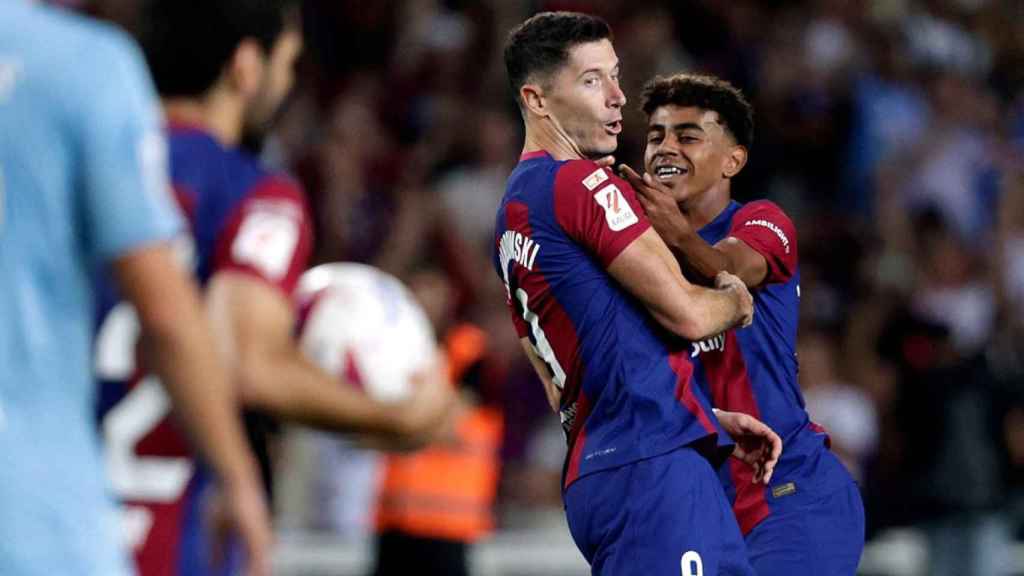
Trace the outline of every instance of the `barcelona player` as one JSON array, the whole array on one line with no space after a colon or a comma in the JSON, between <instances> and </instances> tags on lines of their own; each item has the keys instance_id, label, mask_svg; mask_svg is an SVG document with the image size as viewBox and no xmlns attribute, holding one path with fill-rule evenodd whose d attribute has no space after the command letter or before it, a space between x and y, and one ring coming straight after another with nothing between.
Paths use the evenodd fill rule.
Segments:
<instances>
[{"instance_id":1,"label":"barcelona player","mask_svg":"<svg viewBox=\"0 0 1024 576\"><path fill-rule=\"evenodd\" d=\"M793 223L777 205L766 200L741 204L731 199L731 181L744 167L753 137L753 109L741 93L725 81L709 76L683 74L651 80L644 89L642 106L648 117L644 177L623 166L649 219L686 270L708 282L724 270L737 275L752 292L756 312L752 325L742 330L731 330L691 345L695 378L715 406L751 415L765 422L782 437L785 448L769 485L751 483L756 471L736 458L720 469L721 480L745 537L752 565L759 576L802 574L845 576L855 574L864 542L864 511L857 486L839 460L829 450L825 432L809 419L797 381L796 339L799 309L799 274L797 236Z\"/></svg>"},{"instance_id":2,"label":"barcelona player","mask_svg":"<svg viewBox=\"0 0 1024 576\"><path fill-rule=\"evenodd\" d=\"M717 276L715 290L687 283L671 253L649 224L629 184L593 161L615 151L626 99L618 85L619 66L606 22L588 15L562 12L537 14L510 32L504 54L509 80L524 118L526 138L520 162L512 173L496 217L494 265L505 286L514 323L526 353L542 381L553 408L558 411L570 446L563 474L563 496L571 534L595 574L752 574L742 537L714 469L735 449L729 431L748 449L736 452L759 470L756 481L767 482L781 445L770 429L749 416L715 412L693 378L689 344L751 322L751 297L738 278L726 272Z\"/></svg>"},{"instance_id":3,"label":"barcelona player","mask_svg":"<svg viewBox=\"0 0 1024 576\"><path fill-rule=\"evenodd\" d=\"M269 170L238 146L245 131L265 126L291 87L293 66L301 48L301 32L287 2L272 0L155 0L147 2L142 44L169 122L170 174L177 199L189 221L190 239L181 253L203 286L214 330L246 406L275 416L324 428L366 432L384 441L425 441L432 430L441 425L452 394L439 369L419 377L410 400L394 404L379 404L324 372L303 355L292 335L297 321L292 292L311 254L311 220L303 190L290 176ZM117 494L124 503L125 524L141 575L202 574L209 572L208 528L202 525L204 474L169 414L168 405L144 367L134 364L130 308L109 285L104 287L96 372L103 385L102 420Z\"/></svg>"},{"instance_id":4,"label":"barcelona player","mask_svg":"<svg viewBox=\"0 0 1024 576\"><path fill-rule=\"evenodd\" d=\"M249 546L252 574L267 574L271 531L253 457L247 450L228 377L216 356L209 324L204 317L194 281L174 261L170 242L182 224L167 187L166 144L160 128L158 104L137 45L114 28L38 3L17 0L0 5L0 200L0 575L70 574L112 576L131 573L104 469L92 411L96 396L89 363L95 295L90 276L97 267L107 267L137 311L136 329L146 337L145 353L218 477Z\"/></svg>"}]
</instances>

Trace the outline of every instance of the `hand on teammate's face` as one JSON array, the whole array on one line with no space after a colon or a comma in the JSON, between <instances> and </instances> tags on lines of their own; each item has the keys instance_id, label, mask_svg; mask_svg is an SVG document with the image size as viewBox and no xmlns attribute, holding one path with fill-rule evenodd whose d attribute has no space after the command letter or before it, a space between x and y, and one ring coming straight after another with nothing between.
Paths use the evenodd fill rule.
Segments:
<instances>
[{"instance_id":1,"label":"hand on teammate's face","mask_svg":"<svg viewBox=\"0 0 1024 576\"><path fill-rule=\"evenodd\" d=\"M627 165L623 164L619 166L619 172L632 186L649 220L656 231L671 246L676 238L681 239L694 234L694 230L688 219L679 208L678 204L669 188L656 180L647 173L642 176Z\"/></svg>"},{"instance_id":2,"label":"hand on teammate's face","mask_svg":"<svg viewBox=\"0 0 1024 576\"><path fill-rule=\"evenodd\" d=\"M716 410L716 415L719 422L735 441L736 445L732 455L742 460L754 468L753 482L769 484L775 466L782 451L782 443L780 437L764 423L744 413Z\"/></svg>"},{"instance_id":3,"label":"hand on teammate's face","mask_svg":"<svg viewBox=\"0 0 1024 576\"><path fill-rule=\"evenodd\" d=\"M738 299L739 315L739 319L736 325L742 328L749 326L752 322L754 312L752 296L743 281L737 276L723 270L716 276L715 283L716 288L724 290L730 290L736 293Z\"/></svg>"}]
</instances>

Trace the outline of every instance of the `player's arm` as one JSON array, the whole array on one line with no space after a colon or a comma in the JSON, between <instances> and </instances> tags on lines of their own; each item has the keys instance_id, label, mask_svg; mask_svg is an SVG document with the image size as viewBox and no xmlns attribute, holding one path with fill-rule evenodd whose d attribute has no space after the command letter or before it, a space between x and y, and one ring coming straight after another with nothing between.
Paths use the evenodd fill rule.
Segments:
<instances>
[{"instance_id":1,"label":"player's arm","mask_svg":"<svg viewBox=\"0 0 1024 576\"><path fill-rule=\"evenodd\" d=\"M236 408L235 398L226 373L219 362L209 324L202 312L197 289L177 263L168 245L156 245L131 251L115 259L112 266L119 286L126 299L135 306L142 326L145 349L150 363L161 378L180 416L221 481L248 544L252 567L259 573L266 571L271 535L269 517L259 484L255 462L247 446Z\"/></svg>"},{"instance_id":2,"label":"player's arm","mask_svg":"<svg viewBox=\"0 0 1024 576\"><path fill-rule=\"evenodd\" d=\"M552 380L549 370L545 362L537 355L529 338L525 337L520 339L521 345L525 353L543 385L547 399L553 411L558 412L560 405L561 392Z\"/></svg>"},{"instance_id":3,"label":"player's arm","mask_svg":"<svg viewBox=\"0 0 1024 576\"><path fill-rule=\"evenodd\" d=\"M413 395L407 400L392 404L380 403L320 369L301 352L294 338L295 314L292 304L282 291L261 279L248 274L227 270L216 274L208 285L208 307L215 331L239 383L244 403L286 419L323 429L367 433L409 444L424 444L442 425L454 398L446 380L440 363L419 375L413 385Z\"/></svg>"},{"instance_id":4,"label":"player's arm","mask_svg":"<svg viewBox=\"0 0 1024 576\"><path fill-rule=\"evenodd\" d=\"M683 277L680 267L666 245L653 229L648 229L629 244L608 266L609 273L634 296L640 300L656 320L668 330L688 340L700 340L720 333L733 326L749 324L753 314L752 299L742 282L726 272L716 276L716 289L710 289L691 284Z\"/></svg>"},{"instance_id":5,"label":"player's arm","mask_svg":"<svg viewBox=\"0 0 1024 576\"><path fill-rule=\"evenodd\" d=\"M768 270L767 263L764 257L737 238L728 237L714 245L710 245L691 229L689 232L665 233L651 221L681 265L694 272L705 282L710 282L722 271L738 276L747 287L756 287L761 285L767 275Z\"/></svg>"},{"instance_id":6,"label":"player's arm","mask_svg":"<svg viewBox=\"0 0 1024 576\"><path fill-rule=\"evenodd\" d=\"M573 160L560 168L555 181L555 212L558 223L567 234L590 251L622 286L642 303L657 321L670 331L688 340L700 340L722 332L732 326L749 324L753 312L750 294L740 280L726 272L718 276L716 289L709 289L693 285L685 279L678 263L664 242L650 226L630 184L591 162Z\"/></svg>"},{"instance_id":7,"label":"player's arm","mask_svg":"<svg viewBox=\"0 0 1024 576\"><path fill-rule=\"evenodd\" d=\"M764 256L741 240L730 236L712 246L702 239L679 208L669 189L646 174L642 177L625 164L620 169L634 189L652 226L663 239L679 262L681 266L694 273L705 283L710 283L720 272L725 271L738 276L748 288L758 286L767 278L768 264Z\"/></svg>"},{"instance_id":8,"label":"player's arm","mask_svg":"<svg viewBox=\"0 0 1024 576\"><path fill-rule=\"evenodd\" d=\"M76 133L82 169L80 197L75 198L89 243L97 262L111 265L123 296L135 306L143 331L144 350L151 356L148 363L159 374L184 423L221 480L235 522L248 548L250 574L269 573L270 524L254 461L246 445L226 373L216 357L208 322L202 313L195 284L177 264L166 241L179 229L166 173L166 147L161 131L157 102L142 55L129 37L118 34L108 43L94 46L90 57L107 57L102 78L89 76L89 98L77 100L84 121Z\"/></svg>"}]
</instances>

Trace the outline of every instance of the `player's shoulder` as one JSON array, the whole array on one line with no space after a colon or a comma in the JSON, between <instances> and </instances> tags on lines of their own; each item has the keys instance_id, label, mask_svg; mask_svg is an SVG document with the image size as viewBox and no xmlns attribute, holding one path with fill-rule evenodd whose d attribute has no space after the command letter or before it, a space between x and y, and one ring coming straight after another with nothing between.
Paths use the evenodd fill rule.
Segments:
<instances>
[{"instance_id":1,"label":"player's shoulder","mask_svg":"<svg viewBox=\"0 0 1024 576\"><path fill-rule=\"evenodd\" d=\"M41 8L35 23L37 33L45 37L51 37L52 41L47 43L48 49L45 53L56 61L52 63L56 69L65 71L67 78L98 86L108 82L112 74L122 75L126 70L133 74L145 70L143 57L137 44L128 33L109 23L77 15L61 9Z\"/></svg>"},{"instance_id":2,"label":"player's shoulder","mask_svg":"<svg viewBox=\"0 0 1024 576\"><path fill-rule=\"evenodd\" d=\"M295 201L304 204L306 200L303 188L299 181L286 171L271 168L266 165L257 157L243 150L231 150L228 154L228 170L236 174L244 188L242 192L247 195Z\"/></svg>"},{"instance_id":3,"label":"player's shoulder","mask_svg":"<svg viewBox=\"0 0 1024 576\"><path fill-rule=\"evenodd\" d=\"M587 159L574 159L560 162L557 169L555 184L557 190L582 190L588 192L594 192L612 180L618 179L610 169L599 166L595 161Z\"/></svg>"},{"instance_id":4,"label":"player's shoulder","mask_svg":"<svg viewBox=\"0 0 1024 576\"><path fill-rule=\"evenodd\" d=\"M761 199L742 204L735 212L732 218L733 227L754 224L764 225L769 224L791 230L795 228L792 220L779 205L769 200Z\"/></svg>"},{"instance_id":5,"label":"player's shoulder","mask_svg":"<svg viewBox=\"0 0 1024 576\"><path fill-rule=\"evenodd\" d=\"M35 39L28 40L28 64L46 72L29 76L35 79L37 88L48 94L48 101L60 105L63 109L82 113L77 120L96 121L103 125L109 115L125 114L126 109L142 109L156 114L156 102L144 56L136 42L124 31L108 23L76 15L60 9L39 7L39 14L28 27ZM140 104L145 104L145 108L136 108Z\"/></svg>"}]
</instances>

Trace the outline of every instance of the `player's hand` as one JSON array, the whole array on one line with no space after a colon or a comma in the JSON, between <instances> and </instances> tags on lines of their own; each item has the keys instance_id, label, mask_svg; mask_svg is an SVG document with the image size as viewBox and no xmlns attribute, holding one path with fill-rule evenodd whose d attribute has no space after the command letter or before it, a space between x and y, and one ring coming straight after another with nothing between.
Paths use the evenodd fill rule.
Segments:
<instances>
[{"instance_id":1,"label":"player's hand","mask_svg":"<svg viewBox=\"0 0 1024 576\"><path fill-rule=\"evenodd\" d=\"M742 280L738 277L726 271L720 271L715 279L715 286L717 289L730 291L736 295L738 311L736 325L743 328L747 327L752 323L754 311L752 297L748 289Z\"/></svg>"},{"instance_id":2,"label":"player's hand","mask_svg":"<svg viewBox=\"0 0 1024 576\"><path fill-rule=\"evenodd\" d=\"M214 493L209 504L207 521L213 538L212 547L212 560L216 569L222 566L228 556L232 538L237 533L245 547L246 576L267 576L271 575L270 558L273 535L263 492L254 481L242 481L242 482L226 483Z\"/></svg>"},{"instance_id":3,"label":"player's hand","mask_svg":"<svg viewBox=\"0 0 1024 576\"><path fill-rule=\"evenodd\" d=\"M612 155L608 155L594 161L599 167L604 168L610 168L614 166L615 162L615 157Z\"/></svg>"},{"instance_id":4,"label":"player's hand","mask_svg":"<svg viewBox=\"0 0 1024 576\"><path fill-rule=\"evenodd\" d=\"M427 368L415 374L412 378L412 393L410 397L391 406L394 417L394 426L400 446L407 449L422 447L442 434L453 416L456 402L456 395L453 387L448 378L444 363L440 358Z\"/></svg>"},{"instance_id":5,"label":"player's hand","mask_svg":"<svg viewBox=\"0 0 1024 576\"><path fill-rule=\"evenodd\" d=\"M662 183L658 182L646 173L642 176L627 165L621 164L618 171L631 185L637 193L637 197L656 232L671 246L680 244L678 240L694 234L695 232L688 218L682 213L670 189Z\"/></svg>"},{"instance_id":6,"label":"player's hand","mask_svg":"<svg viewBox=\"0 0 1024 576\"><path fill-rule=\"evenodd\" d=\"M715 409L715 413L720 424L737 443L732 455L742 460L754 469L753 483L769 484L774 468L782 451L782 442L779 436L764 423L749 415L737 412L731 412Z\"/></svg>"}]
</instances>

